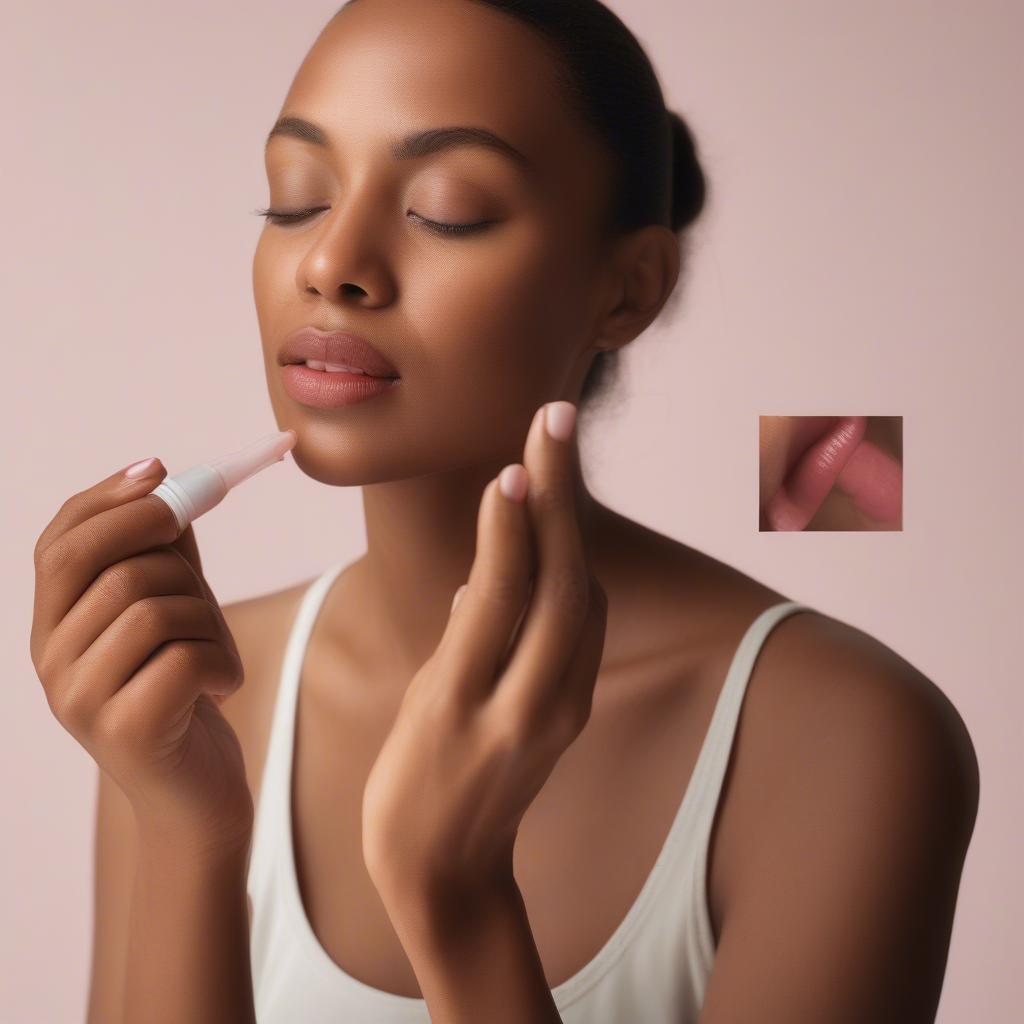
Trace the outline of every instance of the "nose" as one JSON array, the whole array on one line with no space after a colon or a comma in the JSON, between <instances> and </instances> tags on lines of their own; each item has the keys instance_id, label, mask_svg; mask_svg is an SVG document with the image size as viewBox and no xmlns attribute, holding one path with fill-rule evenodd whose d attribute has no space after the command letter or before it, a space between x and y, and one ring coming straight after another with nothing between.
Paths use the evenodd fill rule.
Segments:
<instances>
[{"instance_id":1,"label":"nose","mask_svg":"<svg viewBox=\"0 0 1024 1024\"><path fill-rule=\"evenodd\" d=\"M388 266L385 232L381 230L381 215L368 199L351 196L347 203L339 203L325 211L308 235L308 248L299 262L297 269L299 288L307 293L320 295L333 301L354 300L363 305L383 304L389 301L394 290L393 280Z\"/></svg>"}]
</instances>

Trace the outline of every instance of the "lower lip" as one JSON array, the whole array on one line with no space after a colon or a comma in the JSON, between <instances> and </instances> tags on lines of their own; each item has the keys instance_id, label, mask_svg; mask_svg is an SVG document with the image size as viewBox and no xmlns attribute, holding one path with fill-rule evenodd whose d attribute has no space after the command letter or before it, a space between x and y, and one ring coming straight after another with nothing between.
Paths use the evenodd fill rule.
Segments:
<instances>
[{"instance_id":1,"label":"lower lip","mask_svg":"<svg viewBox=\"0 0 1024 1024\"><path fill-rule=\"evenodd\" d=\"M291 397L302 404L317 407L336 407L360 402L384 394L396 384L399 378L383 378L345 372L331 372L312 369L303 364L288 364L282 370L284 388Z\"/></svg>"}]
</instances>

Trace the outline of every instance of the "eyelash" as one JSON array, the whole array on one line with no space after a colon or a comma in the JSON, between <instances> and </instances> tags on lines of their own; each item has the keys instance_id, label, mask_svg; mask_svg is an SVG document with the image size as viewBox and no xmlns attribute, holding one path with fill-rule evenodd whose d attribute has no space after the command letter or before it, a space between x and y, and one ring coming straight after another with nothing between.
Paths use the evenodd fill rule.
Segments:
<instances>
[{"instance_id":1,"label":"eyelash","mask_svg":"<svg viewBox=\"0 0 1024 1024\"><path fill-rule=\"evenodd\" d=\"M256 215L264 217L269 223L281 226L286 226L298 223L306 219L314 213L327 208L317 208L287 213L268 208L255 211ZM450 224L432 221L415 215L419 221L441 234L466 234L481 230L493 222L486 221L470 224Z\"/></svg>"}]
</instances>

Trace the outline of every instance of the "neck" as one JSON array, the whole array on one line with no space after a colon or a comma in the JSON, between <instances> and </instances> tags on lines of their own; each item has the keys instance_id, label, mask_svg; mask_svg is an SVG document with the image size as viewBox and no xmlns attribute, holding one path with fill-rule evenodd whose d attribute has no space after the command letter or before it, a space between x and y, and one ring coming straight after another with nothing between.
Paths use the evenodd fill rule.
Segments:
<instances>
[{"instance_id":1,"label":"neck","mask_svg":"<svg viewBox=\"0 0 1024 1024\"><path fill-rule=\"evenodd\" d=\"M475 555L479 506L484 487L503 467L495 465L476 472L468 471L363 486L367 552L345 571L345 595L335 607L347 621L326 622L324 628L359 660L374 665L374 673L406 682L434 651L447 624L454 592L468 579ZM591 570L603 586L612 566L608 558L607 528L618 515L595 500L586 488L577 465L575 489L581 533Z\"/></svg>"}]
</instances>

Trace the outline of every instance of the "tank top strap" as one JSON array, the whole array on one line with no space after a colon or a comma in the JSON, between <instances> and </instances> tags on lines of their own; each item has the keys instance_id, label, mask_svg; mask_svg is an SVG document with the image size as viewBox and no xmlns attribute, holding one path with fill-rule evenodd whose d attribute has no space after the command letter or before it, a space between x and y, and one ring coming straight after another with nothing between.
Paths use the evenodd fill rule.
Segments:
<instances>
[{"instance_id":1,"label":"tank top strap","mask_svg":"<svg viewBox=\"0 0 1024 1024\"><path fill-rule=\"evenodd\" d=\"M345 561L331 565L308 585L300 601L291 625L284 650L268 741L261 778L259 801L255 816L248 871L248 878L260 877L263 870L275 861L279 844L290 840L287 830L291 827L285 816L289 809L293 750L298 690L305 654L314 624L327 594L336 578L350 563Z\"/></svg>"},{"instance_id":2,"label":"tank top strap","mask_svg":"<svg viewBox=\"0 0 1024 1024\"><path fill-rule=\"evenodd\" d=\"M774 627L785 618L800 610L813 610L797 601L787 600L764 609L749 626L738 644L715 706L693 775L700 778L696 788L699 794L698 806L694 810L693 826L701 835L709 831L716 808L729 761L742 704L750 677L762 646Z\"/></svg>"}]
</instances>

